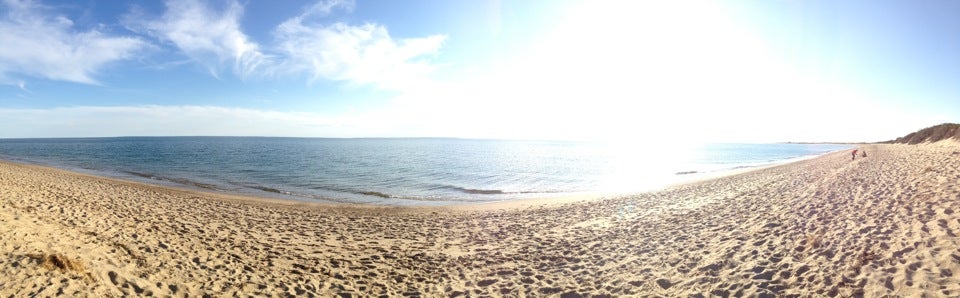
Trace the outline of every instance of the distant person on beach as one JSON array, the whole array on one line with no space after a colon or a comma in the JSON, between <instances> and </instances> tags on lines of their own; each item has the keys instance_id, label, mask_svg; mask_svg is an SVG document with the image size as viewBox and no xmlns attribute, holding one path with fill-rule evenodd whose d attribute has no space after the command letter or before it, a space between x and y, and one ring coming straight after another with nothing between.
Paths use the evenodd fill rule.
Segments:
<instances>
[{"instance_id":1,"label":"distant person on beach","mask_svg":"<svg viewBox=\"0 0 960 298\"><path fill-rule=\"evenodd\" d=\"M855 160L855 158L857 154L858 150L856 149L855 148L852 152L852 160Z\"/></svg>"}]
</instances>

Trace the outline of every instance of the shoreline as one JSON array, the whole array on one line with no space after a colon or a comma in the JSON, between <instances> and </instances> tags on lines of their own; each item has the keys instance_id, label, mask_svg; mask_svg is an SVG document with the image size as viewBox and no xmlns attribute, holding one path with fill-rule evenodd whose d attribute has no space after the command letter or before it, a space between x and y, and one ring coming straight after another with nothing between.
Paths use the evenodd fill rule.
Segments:
<instances>
[{"instance_id":1,"label":"shoreline","mask_svg":"<svg viewBox=\"0 0 960 298\"><path fill-rule=\"evenodd\" d=\"M791 158L843 146L779 147L775 144L703 144L685 153L686 158L670 158L671 152L661 152L670 162L651 160L642 163L628 150L603 149L596 144L586 143L565 150L587 150L589 158L575 158L556 166L543 166L549 156L535 162L530 172L518 171L519 166L494 167L477 164L471 165L485 170L471 174L434 166L410 173L380 174L366 166L338 166L304 161L302 165L276 166L255 165L243 155L231 155L231 143L218 144L222 154L192 154L190 150L163 150L163 158L153 158L149 155L124 153L124 146L151 144L135 142L131 145L115 140L89 145L103 150L94 150L71 157L70 142L49 148L50 155L41 154L46 138L32 142L9 144L7 161L51 167L102 177L208 192L312 202L351 203L392 206L424 206L458 205L520 199L559 198L590 193L603 195L656 191L670 185L740 172L739 168L751 169L788 162L797 158ZM182 143L189 149L199 145L176 138L157 138L164 141L155 141L160 148ZM284 143L271 145L284 150L311 146ZM724 157L710 163L702 157L712 154ZM395 165L378 171L384 173L399 171ZM570 155L561 150L554 158ZM511 151L520 147L506 143ZM191 162L187 157L207 162ZM464 169L460 163L451 169ZM643 177L639 179L624 179L620 177ZM284 161L276 159L276 164L285 165ZM336 179L339 174L350 179ZM239 137L238 142L251 140ZM484 143L484 146L502 145Z\"/></svg>"},{"instance_id":2,"label":"shoreline","mask_svg":"<svg viewBox=\"0 0 960 298\"><path fill-rule=\"evenodd\" d=\"M322 198L308 198L295 195L285 194L279 191L265 190L260 194L238 191L233 191L204 186L203 182L195 182L182 178L159 178L140 173L126 172L118 172L116 176L112 176L107 172L89 169L62 167L32 161L0 159L0 163L58 170L74 174L109 180L170 189L178 191L195 192L205 195L242 198L249 200L281 201L291 201L291 203L318 204L322 206L359 206L415 208L480 206L495 205L509 205L516 201L520 206L572 202L602 198L627 196L637 194L662 191L676 186L735 175L798 162L844 150L836 150L815 155L810 155L772 161L752 166L742 166L704 172L688 172L676 173L669 182L665 182L661 185L630 191L590 191L555 193L539 193L535 196L518 194L501 200L484 200L480 201L458 200L421 201L411 204L412 199L400 198L390 198L397 203L383 202L353 202L343 198L326 197ZM188 182L178 182L179 179Z\"/></svg>"},{"instance_id":3,"label":"shoreline","mask_svg":"<svg viewBox=\"0 0 960 298\"><path fill-rule=\"evenodd\" d=\"M489 205L409 207L305 203L192 191L88 175L39 166L0 162L0 272L0 296L141 296L261 295L331 296L555 296L559 295L664 296L714 295L719 296L884 296L960 296L960 211L960 143L926 145L864 145L870 156L851 161L847 152L833 152L814 158L670 187L659 191L604 198L572 198L568 201L493 202Z\"/></svg>"}]
</instances>

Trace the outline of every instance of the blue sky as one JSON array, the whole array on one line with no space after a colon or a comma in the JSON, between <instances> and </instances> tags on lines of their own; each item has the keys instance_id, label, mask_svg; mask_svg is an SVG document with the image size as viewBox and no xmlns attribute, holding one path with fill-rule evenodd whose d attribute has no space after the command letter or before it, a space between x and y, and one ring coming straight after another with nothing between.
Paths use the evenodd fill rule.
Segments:
<instances>
[{"instance_id":1,"label":"blue sky","mask_svg":"<svg viewBox=\"0 0 960 298\"><path fill-rule=\"evenodd\" d=\"M960 1L258 1L22 1L4 0L0 6L0 137L76 137L150 135L238 135L332 137L466 137L491 138L765 142L788 141L874 141L890 139L933 124L960 120Z\"/></svg>"}]
</instances>

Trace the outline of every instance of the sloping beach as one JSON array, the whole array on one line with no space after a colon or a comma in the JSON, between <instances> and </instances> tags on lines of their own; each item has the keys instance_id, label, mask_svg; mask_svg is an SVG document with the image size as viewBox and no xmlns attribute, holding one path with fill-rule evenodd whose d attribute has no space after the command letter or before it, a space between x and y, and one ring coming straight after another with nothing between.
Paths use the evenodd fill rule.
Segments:
<instances>
[{"instance_id":1,"label":"sloping beach","mask_svg":"<svg viewBox=\"0 0 960 298\"><path fill-rule=\"evenodd\" d=\"M849 151L828 154L821 157L632 196L549 204L519 202L457 207L388 207L316 205L196 192L107 179L48 168L0 162L0 296L103 296L146 295L179 297L252 295L345 296L602 296L770 296L956 296L960 293L960 143L944 141L930 145L861 145L868 155L852 161Z\"/></svg>"}]
</instances>

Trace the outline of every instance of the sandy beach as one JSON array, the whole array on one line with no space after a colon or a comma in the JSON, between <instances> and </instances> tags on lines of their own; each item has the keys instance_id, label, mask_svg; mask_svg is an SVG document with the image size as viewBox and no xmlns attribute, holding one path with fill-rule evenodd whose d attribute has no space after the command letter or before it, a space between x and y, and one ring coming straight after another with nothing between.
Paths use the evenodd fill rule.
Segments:
<instances>
[{"instance_id":1,"label":"sandy beach","mask_svg":"<svg viewBox=\"0 0 960 298\"><path fill-rule=\"evenodd\" d=\"M237 296L542 297L668 296L735 297L960 296L960 144L952 141L918 145L862 145L869 156L852 161L848 150L798 162L674 187L658 192L557 204L506 203L493 206L407 207L336 206L276 201L174 189L90 176L49 168L0 162L0 296L160 296L164 297Z\"/></svg>"}]
</instances>

